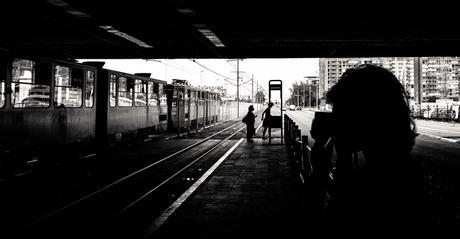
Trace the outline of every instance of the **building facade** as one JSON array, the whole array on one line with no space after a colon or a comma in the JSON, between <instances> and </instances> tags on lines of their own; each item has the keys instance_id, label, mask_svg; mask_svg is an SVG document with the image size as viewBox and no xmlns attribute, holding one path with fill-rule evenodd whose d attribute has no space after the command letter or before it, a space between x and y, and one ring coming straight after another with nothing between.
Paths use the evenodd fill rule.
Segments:
<instances>
[{"instance_id":1,"label":"building facade","mask_svg":"<svg viewBox=\"0 0 460 239\"><path fill-rule=\"evenodd\" d=\"M337 82L340 77L347 69L355 67L361 64L374 64L385 68L391 71L398 78L408 94L411 100L417 100L419 93L421 102L433 102L437 99L446 99L459 101L460 66L460 59L457 57L423 57L419 58L413 57L382 57L378 58L323 58L319 60L320 94L324 97L328 90Z\"/></svg>"}]
</instances>

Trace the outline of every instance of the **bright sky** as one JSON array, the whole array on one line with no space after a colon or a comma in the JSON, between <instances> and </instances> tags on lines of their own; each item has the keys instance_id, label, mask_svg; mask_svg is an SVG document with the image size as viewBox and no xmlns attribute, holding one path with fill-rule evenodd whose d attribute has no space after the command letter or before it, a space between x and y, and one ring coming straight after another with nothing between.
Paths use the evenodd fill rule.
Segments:
<instances>
[{"instance_id":1,"label":"bright sky","mask_svg":"<svg viewBox=\"0 0 460 239\"><path fill-rule=\"evenodd\" d=\"M147 60L135 59L79 59L80 62L87 61L106 61L104 68L130 73L151 73L151 77L157 79L166 80L169 84L174 79L186 79L194 86L204 85L213 86L225 86L229 94L236 94L236 60L222 59L151 59ZM268 99L268 80L279 79L283 81L283 97L285 101L288 97L290 89L293 83L303 81L305 76L317 76L319 71L319 62L317 58L283 58L281 59L244 59L239 61L240 75L241 79L240 83L246 83L240 86L240 96L251 94L251 78L254 77L254 92L256 92L256 84L264 88Z\"/></svg>"}]
</instances>

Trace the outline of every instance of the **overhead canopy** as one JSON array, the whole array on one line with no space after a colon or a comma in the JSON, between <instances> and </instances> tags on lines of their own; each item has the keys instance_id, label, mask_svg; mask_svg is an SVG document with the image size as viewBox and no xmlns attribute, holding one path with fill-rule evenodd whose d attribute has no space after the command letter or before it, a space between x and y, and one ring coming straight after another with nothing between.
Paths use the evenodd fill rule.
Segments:
<instances>
[{"instance_id":1,"label":"overhead canopy","mask_svg":"<svg viewBox=\"0 0 460 239\"><path fill-rule=\"evenodd\" d=\"M109 0L84 1L80 0L38 0L32 1L10 0L9 4L2 3L0 14L0 55L9 53L66 58L258 58L384 56L447 56L460 55L460 27L457 8L453 3L431 2L421 1L412 5L403 5L401 1L345 1L339 4L332 1L318 1L320 2L284 0L276 1L222 0L175 0L171 1Z\"/></svg>"}]
</instances>

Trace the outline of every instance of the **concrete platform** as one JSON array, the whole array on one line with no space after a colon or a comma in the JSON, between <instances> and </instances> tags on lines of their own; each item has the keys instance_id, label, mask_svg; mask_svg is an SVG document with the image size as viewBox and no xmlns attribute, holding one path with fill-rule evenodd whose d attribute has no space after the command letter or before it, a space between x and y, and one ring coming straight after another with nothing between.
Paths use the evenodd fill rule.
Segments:
<instances>
[{"instance_id":1,"label":"concrete platform","mask_svg":"<svg viewBox=\"0 0 460 239\"><path fill-rule=\"evenodd\" d=\"M244 140L220 165L206 180L158 229L143 236L149 238L176 238L183 236L194 238L238 238L250 236L261 238L267 236L289 238L302 236L304 228L304 209L301 186L299 179L295 177L293 166L288 158L286 147L280 142L280 138L273 139L270 145L267 139L255 138L253 143L249 143ZM272 136L278 136L275 132Z\"/></svg>"}]
</instances>

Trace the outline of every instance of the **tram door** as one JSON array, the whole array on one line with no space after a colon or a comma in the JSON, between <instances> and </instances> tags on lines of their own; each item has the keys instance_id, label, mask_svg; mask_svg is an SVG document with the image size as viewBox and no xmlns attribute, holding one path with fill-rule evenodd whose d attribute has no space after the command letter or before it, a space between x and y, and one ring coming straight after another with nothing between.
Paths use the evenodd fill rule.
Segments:
<instances>
[{"instance_id":1,"label":"tram door","mask_svg":"<svg viewBox=\"0 0 460 239\"><path fill-rule=\"evenodd\" d=\"M283 117L282 104L283 106L282 85L282 81L280 80L270 80L269 83L269 102L273 102L275 104L271 111L272 112L272 116L270 121L269 134L269 143L271 143L271 128L280 128L281 130L281 143L282 145L284 140L283 133L283 125L282 121Z\"/></svg>"}]
</instances>

